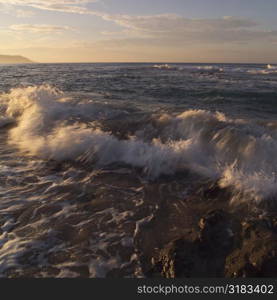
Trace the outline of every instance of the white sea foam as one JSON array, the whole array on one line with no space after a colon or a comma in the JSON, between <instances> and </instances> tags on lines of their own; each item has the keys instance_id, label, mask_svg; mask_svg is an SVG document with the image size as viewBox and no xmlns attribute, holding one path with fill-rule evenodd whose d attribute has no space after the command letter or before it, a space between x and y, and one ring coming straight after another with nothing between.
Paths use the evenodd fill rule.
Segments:
<instances>
[{"instance_id":1,"label":"white sea foam","mask_svg":"<svg viewBox=\"0 0 277 300\"><path fill-rule=\"evenodd\" d=\"M2 117L14 118L18 124L10 131L10 143L17 145L20 149L33 155L37 155L46 159L69 160L81 159L89 163L94 163L99 166L103 166L116 162L121 162L142 168L149 177L156 178L162 174L173 174L179 171L190 169L201 174L219 181L222 187L232 186L236 191L245 193L258 202L277 193L276 175L277 169L277 132L276 127L271 124L258 124L248 121L229 119L225 115L202 110L189 110L177 116L163 115L156 120L156 128L153 128L153 136L148 143L142 137L134 136L126 140L120 140L108 132L104 132L100 128L90 127L84 123L68 121L78 107L70 105L71 100L67 98L59 91L49 86L40 86L14 89L10 93L1 96L2 103L6 105L5 115Z\"/></svg>"},{"instance_id":2,"label":"white sea foam","mask_svg":"<svg viewBox=\"0 0 277 300\"><path fill-rule=\"evenodd\" d=\"M277 66L276 66L269 64L267 65L267 69L275 69L276 71L277 67Z\"/></svg>"},{"instance_id":3,"label":"white sea foam","mask_svg":"<svg viewBox=\"0 0 277 300\"><path fill-rule=\"evenodd\" d=\"M247 73L252 74L258 74L265 75L276 74L277 72L277 66L269 64L265 67L267 68L261 69L262 68L248 70Z\"/></svg>"},{"instance_id":4,"label":"white sea foam","mask_svg":"<svg viewBox=\"0 0 277 300\"><path fill-rule=\"evenodd\" d=\"M154 68L164 70L176 69L174 67L167 64L164 64L158 65L157 64L152 67Z\"/></svg>"},{"instance_id":5,"label":"white sea foam","mask_svg":"<svg viewBox=\"0 0 277 300\"><path fill-rule=\"evenodd\" d=\"M199 66L198 65L197 70L207 71L222 72L224 71L224 69L217 66L208 65L206 66Z\"/></svg>"}]
</instances>

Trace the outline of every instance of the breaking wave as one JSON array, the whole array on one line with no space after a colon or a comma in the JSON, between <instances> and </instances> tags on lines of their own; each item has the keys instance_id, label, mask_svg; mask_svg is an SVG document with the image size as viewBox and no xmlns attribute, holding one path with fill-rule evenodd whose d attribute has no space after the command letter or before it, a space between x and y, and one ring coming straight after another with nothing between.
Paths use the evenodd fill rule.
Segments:
<instances>
[{"instance_id":1,"label":"breaking wave","mask_svg":"<svg viewBox=\"0 0 277 300\"><path fill-rule=\"evenodd\" d=\"M176 67L171 66L167 64L164 64L158 65L157 64L153 66L153 68L163 70L176 70Z\"/></svg>"},{"instance_id":2,"label":"breaking wave","mask_svg":"<svg viewBox=\"0 0 277 300\"><path fill-rule=\"evenodd\" d=\"M224 71L224 69L217 66L212 66L206 65L208 66L199 66L198 65L197 70L206 71L222 72Z\"/></svg>"},{"instance_id":3,"label":"breaking wave","mask_svg":"<svg viewBox=\"0 0 277 300\"><path fill-rule=\"evenodd\" d=\"M13 144L26 153L48 159L61 161L66 160L79 160L101 167L114 163L124 163L134 167L141 168L146 175L153 179L163 174L172 175L180 171L190 170L218 181L221 187L231 187L235 192L250 196L243 199L251 199L258 202L266 198L272 198L277 192L276 176L277 168L277 122L259 123L248 120L231 119L221 113L202 110L189 110L177 115L163 115L155 116L153 121L146 124L141 124L140 129L127 139L119 139L110 132L104 131L99 124L92 121L87 121L87 115L97 118L98 109L91 104L78 103L58 90L48 85L18 88L0 96L1 125L12 121L16 124L9 130L9 143Z\"/></svg>"},{"instance_id":4,"label":"breaking wave","mask_svg":"<svg viewBox=\"0 0 277 300\"><path fill-rule=\"evenodd\" d=\"M248 70L247 73L252 74L254 74L271 75L277 74L277 66L268 64L266 67L267 68L260 69L262 68Z\"/></svg>"},{"instance_id":5,"label":"breaking wave","mask_svg":"<svg viewBox=\"0 0 277 300\"><path fill-rule=\"evenodd\" d=\"M269 64L267 65L267 69L275 69L276 71L277 67L277 66Z\"/></svg>"}]
</instances>

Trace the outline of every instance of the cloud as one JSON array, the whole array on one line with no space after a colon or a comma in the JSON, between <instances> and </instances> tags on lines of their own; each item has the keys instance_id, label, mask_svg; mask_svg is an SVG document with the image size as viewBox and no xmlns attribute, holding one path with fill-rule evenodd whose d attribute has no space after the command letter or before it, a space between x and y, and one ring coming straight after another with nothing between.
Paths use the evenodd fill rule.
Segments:
<instances>
[{"instance_id":1,"label":"cloud","mask_svg":"<svg viewBox=\"0 0 277 300\"><path fill-rule=\"evenodd\" d=\"M233 29L248 28L259 25L255 21L247 19L231 17L224 17L216 19L193 19L185 18L181 16L173 14L162 14L164 15L141 16L119 15L102 16L107 20L113 21L122 26L130 29L142 31L147 32L159 33L178 32L197 32L205 30L206 31L212 31L219 28L224 30Z\"/></svg>"},{"instance_id":2,"label":"cloud","mask_svg":"<svg viewBox=\"0 0 277 300\"><path fill-rule=\"evenodd\" d=\"M9 13L13 14L19 18L28 18L33 16L36 14L33 11L24 9L18 9L12 12Z\"/></svg>"},{"instance_id":3,"label":"cloud","mask_svg":"<svg viewBox=\"0 0 277 300\"><path fill-rule=\"evenodd\" d=\"M115 23L121 30L110 32L104 31L103 36L109 36L111 44L117 43L121 40L125 44L136 42L137 43L148 42L159 45L163 43L171 43L172 46L177 45L185 45L189 43L223 43L234 42L241 43L256 40L263 40L267 39L271 42L276 42L276 31L265 30L259 29L259 24L254 20L229 16L225 16L221 18L207 19L191 19L175 14L164 14L156 15L136 16L120 14L114 15L92 10L87 7L87 4L98 2L98 0L0 0L0 3L36 8L42 10L55 11L59 12L98 16L104 20Z\"/></svg>"},{"instance_id":4,"label":"cloud","mask_svg":"<svg viewBox=\"0 0 277 300\"><path fill-rule=\"evenodd\" d=\"M214 44L219 43L243 43L251 41L257 41L266 40L270 41L277 40L277 32L273 30L263 30L256 21L248 19L228 16L214 19L192 19L173 14L162 14L164 15L142 16L118 15L103 15L102 18L108 21L112 21L124 29L118 32L117 31L118 39L109 40L111 44L127 44L135 43L139 44L146 43L150 44L180 46L192 43L205 44L210 43ZM108 36L108 32L104 32L104 36ZM113 36L117 37L114 31Z\"/></svg>"},{"instance_id":5,"label":"cloud","mask_svg":"<svg viewBox=\"0 0 277 300\"><path fill-rule=\"evenodd\" d=\"M8 28L13 31L21 32L40 33L59 33L64 31L71 30L71 28L66 26L59 26L43 24L17 24L9 26L11 27Z\"/></svg>"},{"instance_id":6,"label":"cloud","mask_svg":"<svg viewBox=\"0 0 277 300\"><path fill-rule=\"evenodd\" d=\"M91 10L89 4L98 0L0 0L0 5L10 6L14 12L24 17L28 17L28 10L32 12L36 9L43 10L74 14L78 14L90 16L97 16L103 20L114 24L113 28L109 31L102 31L102 39L98 40L90 34L84 42L83 51L91 52L91 49L98 49L101 53L103 48L108 54L110 50L113 53L131 53L130 49L139 57L145 54L145 58L155 56L154 54L163 52L164 57L169 57L175 53L175 56L181 57L184 53L196 53L195 49L199 49L199 55L204 55L208 50L210 54L222 52L227 53L235 53L234 48L239 54L241 50L247 55L250 50L253 51L262 47L266 48L265 45L272 48L277 45L277 30L265 30L261 24L254 20L241 17L225 16L217 18L187 18L177 14L163 14L138 16L134 15L116 14L109 14L105 12ZM37 34L34 39L32 34L43 33L49 37L54 39L58 36L52 36L48 33L64 33L73 29L66 26L27 24L17 24L9 27L10 32L16 37L24 39L25 37L23 33L27 33L28 38L33 38L32 43L40 41ZM65 33L61 42L57 41L57 47L74 37L71 33L67 35ZM76 37L76 44L83 44L80 37ZM133 54L128 54L131 60ZM86 28L85 33L90 29Z\"/></svg>"},{"instance_id":7,"label":"cloud","mask_svg":"<svg viewBox=\"0 0 277 300\"><path fill-rule=\"evenodd\" d=\"M12 5L29 6L40 5L44 6L57 4L66 5L78 5L96 2L99 0L1 0L0 3L8 4Z\"/></svg>"},{"instance_id":8,"label":"cloud","mask_svg":"<svg viewBox=\"0 0 277 300\"><path fill-rule=\"evenodd\" d=\"M9 5L4 5L6 4L1 3L1 0L0 1L0 12L14 16L18 17L19 18L27 18L31 17L35 15L34 11L33 11L29 9L17 9L13 6Z\"/></svg>"},{"instance_id":9,"label":"cloud","mask_svg":"<svg viewBox=\"0 0 277 300\"><path fill-rule=\"evenodd\" d=\"M86 8L86 4L98 2L98 0L0 0L0 4L2 4L6 6L15 6L30 7L43 10L57 11L69 13L86 14L94 14L94 12Z\"/></svg>"},{"instance_id":10,"label":"cloud","mask_svg":"<svg viewBox=\"0 0 277 300\"><path fill-rule=\"evenodd\" d=\"M255 21L250 19L227 16L221 18L207 19L191 19L175 14L148 15L144 16L134 16L121 14L117 15L113 15L102 12L92 10L87 7L87 4L98 2L98 0L0 0L0 4L37 8L37 9L67 13L90 15L98 16L106 21L112 22L121 27L122 30L110 32L104 31L103 35L113 37L111 42L119 36L122 39L126 39L133 42L134 38L139 39L138 43L148 38L153 44L155 41L160 44L160 41L169 42L173 45L177 45L191 43L202 43L206 42L210 43L233 42L237 42L241 43L247 41L268 39L270 41L276 41L276 31L259 29L259 24Z\"/></svg>"},{"instance_id":11,"label":"cloud","mask_svg":"<svg viewBox=\"0 0 277 300\"><path fill-rule=\"evenodd\" d=\"M2 4L4 8L5 6L6 11L10 7L18 6L25 7L29 7L44 10L62 12L66 13L83 14L99 15L99 13L91 10L86 7L86 4L98 2L98 0L0 0L0 5Z\"/></svg>"}]
</instances>

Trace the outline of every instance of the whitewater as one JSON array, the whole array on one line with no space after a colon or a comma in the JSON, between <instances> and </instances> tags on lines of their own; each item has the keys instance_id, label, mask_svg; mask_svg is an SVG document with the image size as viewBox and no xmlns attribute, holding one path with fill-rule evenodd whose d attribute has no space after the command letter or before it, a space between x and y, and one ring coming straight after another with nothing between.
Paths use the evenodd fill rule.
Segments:
<instances>
[{"instance_id":1,"label":"whitewater","mask_svg":"<svg viewBox=\"0 0 277 300\"><path fill-rule=\"evenodd\" d=\"M110 276L145 277L140 242L144 237L143 228L160 214L164 200L178 206L179 211L173 222L177 224L182 216L178 203L184 199L193 199L201 205L202 201L214 202L202 193L217 188L227 194L222 201L232 211L239 210L257 216L267 214L276 203L277 185L277 131L276 106L277 78L276 67L272 65L196 64L37 64L16 66L1 66L0 123L1 139L0 161L1 167L0 208L1 212L0 251L0 276L18 277L30 275L36 277L103 277ZM174 226L175 233L170 233L164 238L169 240L179 232Z\"/></svg>"}]
</instances>

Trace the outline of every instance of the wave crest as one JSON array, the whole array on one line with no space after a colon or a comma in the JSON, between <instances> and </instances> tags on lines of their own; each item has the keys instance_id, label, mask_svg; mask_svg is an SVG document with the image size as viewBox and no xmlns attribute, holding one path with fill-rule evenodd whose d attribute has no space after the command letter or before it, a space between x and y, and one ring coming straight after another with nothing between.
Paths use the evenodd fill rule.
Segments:
<instances>
[{"instance_id":1,"label":"wave crest","mask_svg":"<svg viewBox=\"0 0 277 300\"><path fill-rule=\"evenodd\" d=\"M259 124L245 120L236 120L228 118L222 113L199 110L188 110L176 116L164 115L156 117L154 125L141 124L141 130L134 135L125 140L120 140L109 132L105 132L95 125L82 122L81 113L76 105L71 104L75 102L53 87L43 86L13 89L10 93L1 96L2 118L13 118L18 124L10 130L10 143L16 144L20 149L33 155L37 155L46 159L63 160L76 160L81 159L89 163L94 163L98 166L105 166L115 162L121 162L137 167L142 168L149 177L156 178L162 174L171 174L188 169L219 181L221 187L231 187L239 193L244 193L256 201L272 197L277 193L276 177L277 167L277 129L271 124ZM144 128L147 128L148 140L144 136ZM77 110L78 122L73 117Z\"/></svg>"}]
</instances>

